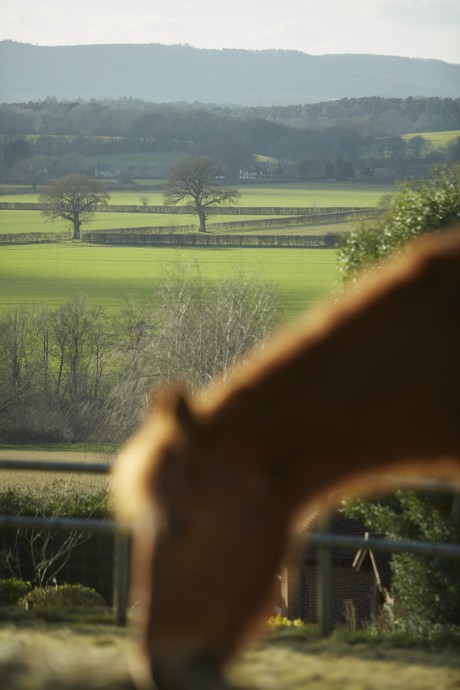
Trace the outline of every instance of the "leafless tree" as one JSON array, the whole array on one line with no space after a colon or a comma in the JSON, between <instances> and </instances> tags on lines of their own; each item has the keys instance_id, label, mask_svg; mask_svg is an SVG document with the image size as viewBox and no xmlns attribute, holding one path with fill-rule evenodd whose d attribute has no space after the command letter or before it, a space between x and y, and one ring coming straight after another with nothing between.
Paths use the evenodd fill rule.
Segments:
<instances>
[{"instance_id":1,"label":"leafless tree","mask_svg":"<svg viewBox=\"0 0 460 690\"><path fill-rule=\"evenodd\" d=\"M109 195L104 185L99 181L80 174L69 174L55 181L50 182L39 196L42 213L52 219L62 218L72 223L73 229L73 239L80 239L80 230L82 223L87 222L94 214L98 206L106 203Z\"/></svg>"},{"instance_id":2,"label":"leafless tree","mask_svg":"<svg viewBox=\"0 0 460 690\"><path fill-rule=\"evenodd\" d=\"M199 219L199 232L207 232L206 224L207 210L212 206L233 203L239 198L239 192L234 188L224 185L219 177L219 170L215 168L211 160L206 157L191 157L172 166L166 184L166 191L164 197L165 203L175 205L185 202L192 203Z\"/></svg>"},{"instance_id":3,"label":"leafless tree","mask_svg":"<svg viewBox=\"0 0 460 690\"><path fill-rule=\"evenodd\" d=\"M119 350L117 361L121 369L118 379L107 400L107 414L105 428L126 437L138 424L151 393L167 382L172 382L194 392L218 375L225 376L233 361L257 343L263 346L263 340L273 328L277 317L276 296L271 288L242 275L210 286L193 268L183 270L176 268L154 295L154 309L142 311L132 304L125 312L119 328L123 336L117 340Z\"/></svg>"}]
</instances>

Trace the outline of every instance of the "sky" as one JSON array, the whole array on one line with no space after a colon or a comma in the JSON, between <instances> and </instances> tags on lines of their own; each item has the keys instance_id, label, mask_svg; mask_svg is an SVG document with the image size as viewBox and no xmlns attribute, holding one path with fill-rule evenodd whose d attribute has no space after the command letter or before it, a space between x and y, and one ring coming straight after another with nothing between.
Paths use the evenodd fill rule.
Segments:
<instances>
[{"instance_id":1,"label":"sky","mask_svg":"<svg viewBox=\"0 0 460 690\"><path fill-rule=\"evenodd\" d=\"M187 44L200 48L290 49L314 55L346 53L365 53L439 59L460 65L460 0L39 0L0 0L0 38L41 45L75 45L105 43L142 43Z\"/></svg>"}]
</instances>

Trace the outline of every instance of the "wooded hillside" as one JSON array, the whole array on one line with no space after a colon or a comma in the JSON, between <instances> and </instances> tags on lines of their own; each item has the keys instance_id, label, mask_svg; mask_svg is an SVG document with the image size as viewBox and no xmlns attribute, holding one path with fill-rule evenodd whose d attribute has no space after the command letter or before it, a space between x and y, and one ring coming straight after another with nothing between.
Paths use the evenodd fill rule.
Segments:
<instances>
[{"instance_id":1,"label":"wooded hillside","mask_svg":"<svg viewBox=\"0 0 460 690\"><path fill-rule=\"evenodd\" d=\"M157 102L194 101L222 104L278 104L301 103L365 96L395 97L424 96L455 97L460 96L460 66L439 61L375 55L330 55L314 56L296 51L276 50L255 51L230 49L219 50L199 49L186 45L126 45L40 46L2 40L0 44L0 101L14 102L43 99L51 95L61 99L77 99L133 97Z\"/></svg>"}]
</instances>

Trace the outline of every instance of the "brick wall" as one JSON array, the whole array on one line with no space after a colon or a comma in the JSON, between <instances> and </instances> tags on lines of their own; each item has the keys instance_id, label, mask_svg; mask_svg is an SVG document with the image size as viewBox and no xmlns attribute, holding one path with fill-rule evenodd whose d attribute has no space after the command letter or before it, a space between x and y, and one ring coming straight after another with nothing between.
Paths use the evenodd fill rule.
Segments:
<instances>
[{"instance_id":1,"label":"brick wall","mask_svg":"<svg viewBox=\"0 0 460 690\"><path fill-rule=\"evenodd\" d=\"M358 573L352 568L351 564L333 564L331 573L332 607L332 621L334 626L346 623L346 602L351 600L358 624L369 620L375 611L377 599L377 594L373 572L367 569L362 569ZM292 619L299 619L315 624L317 620L317 580L316 565L311 563L292 565L282 570L281 595L283 614Z\"/></svg>"}]
</instances>

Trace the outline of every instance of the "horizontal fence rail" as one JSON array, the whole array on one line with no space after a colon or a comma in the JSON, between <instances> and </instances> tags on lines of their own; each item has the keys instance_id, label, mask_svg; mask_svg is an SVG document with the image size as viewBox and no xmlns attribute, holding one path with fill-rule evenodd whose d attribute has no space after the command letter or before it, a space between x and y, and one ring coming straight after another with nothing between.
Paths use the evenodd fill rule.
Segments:
<instances>
[{"instance_id":1,"label":"horizontal fence rail","mask_svg":"<svg viewBox=\"0 0 460 690\"><path fill-rule=\"evenodd\" d=\"M300 542L306 546L325 547L329 549L342 548L353 550L357 550L361 549L387 553L411 553L428 557L439 557L453 559L460 559L460 546L445 544L437 544L429 542L406 540L391 541L381 538L369 538L341 536L327 533L323 534L318 534L314 533L303 537L299 537Z\"/></svg>"},{"instance_id":2,"label":"horizontal fence rail","mask_svg":"<svg viewBox=\"0 0 460 690\"><path fill-rule=\"evenodd\" d=\"M27 460L5 459L0 459L0 469L5 469L27 471L42 471L78 473L109 474L112 468L111 463L90 463L78 462Z\"/></svg>"},{"instance_id":3,"label":"horizontal fence rail","mask_svg":"<svg viewBox=\"0 0 460 690\"><path fill-rule=\"evenodd\" d=\"M372 207L271 207L217 206L207 208L206 213L211 215L318 215L325 213L375 214L379 211ZM98 206L97 212L128 213L146 213L187 215L196 213L195 207L191 206L143 205L131 205L110 204ZM37 202L10 202L0 201L0 210L41 210L42 206Z\"/></svg>"},{"instance_id":4,"label":"horizontal fence rail","mask_svg":"<svg viewBox=\"0 0 460 690\"><path fill-rule=\"evenodd\" d=\"M0 525L6 528L13 529L43 529L55 531L63 530L76 531L84 531L109 535L117 533L117 526L115 522L111 520L101 520L70 518L54 518L18 516L0 516Z\"/></svg>"}]
</instances>

